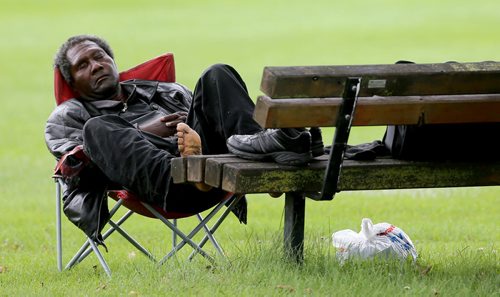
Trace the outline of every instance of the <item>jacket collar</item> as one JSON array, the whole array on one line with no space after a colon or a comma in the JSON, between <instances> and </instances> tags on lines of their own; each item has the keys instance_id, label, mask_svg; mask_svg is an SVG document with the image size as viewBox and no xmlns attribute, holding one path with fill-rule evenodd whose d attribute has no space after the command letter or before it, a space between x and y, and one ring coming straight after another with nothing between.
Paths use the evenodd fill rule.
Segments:
<instances>
[{"instance_id":1,"label":"jacket collar","mask_svg":"<svg viewBox=\"0 0 500 297\"><path fill-rule=\"evenodd\" d=\"M139 98L149 103L151 102L157 90L159 82L155 81L151 81L141 80L133 79L135 80L128 80L120 83L122 90L127 97L126 102L133 102ZM88 101L88 103L92 105L99 109L112 108L123 105L122 101L110 100L99 100L97 101Z\"/></svg>"},{"instance_id":2,"label":"jacket collar","mask_svg":"<svg viewBox=\"0 0 500 297\"><path fill-rule=\"evenodd\" d=\"M138 97L147 101L147 102L151 102L153 98L157 91L159 82L157 81L153 81L133 79L134 80L128 80L120 83L125 93L128 94L128 100L132 100L133 98Z\"/></svg>"}]
</instances>

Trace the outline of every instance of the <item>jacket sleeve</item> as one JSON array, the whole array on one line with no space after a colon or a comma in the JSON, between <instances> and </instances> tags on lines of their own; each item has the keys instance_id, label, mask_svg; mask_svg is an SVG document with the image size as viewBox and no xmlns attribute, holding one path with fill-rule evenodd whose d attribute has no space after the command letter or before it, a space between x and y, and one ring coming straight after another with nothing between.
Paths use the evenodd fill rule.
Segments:
<instances>
[{"instance_id":1,"label":"jacket sleeve","mask_svg":"<svg viewBox=\"0 0 500 297\"><path fill-rule=\"evenodd\" d=\"M58 159L65 162L65 168L78 167L78 175L66 174L61 170L62 178L63 210L67 218L98 244L103 244L101 233L103 227L109 219L109 213L106 201L106 185L101 182L107 179L100 175L96 168L91 167L81 166L81 157L73 158L72 151L76 151L77 147L83 145L83 126L90 116L79 101L72 99L61 104L52 112L47 121L45 129L45 138L46 144L50 152Z\"/></svg>"},{"instance_id":2,"label":"jacket sleeve","mask_svg":"<svg viewBox=\"0 0 500 297\"><path fill-rule=\"evenodd\" d=\"M85 123L90 117L90 116L81 103L75 99L71 99L56 107L49 117L46 124L45 131L45 139L48 150L58 159L77 146L83 144L83 136L82 138L83 127Z\"/></svg>"}]
</instances>

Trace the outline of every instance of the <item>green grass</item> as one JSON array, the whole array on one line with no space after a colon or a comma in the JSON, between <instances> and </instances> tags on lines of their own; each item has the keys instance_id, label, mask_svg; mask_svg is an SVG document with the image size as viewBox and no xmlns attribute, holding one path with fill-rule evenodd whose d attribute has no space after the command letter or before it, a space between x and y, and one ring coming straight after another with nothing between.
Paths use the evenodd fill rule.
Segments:
<instances>
[{"instance_id":1,"label":"green grass","mask_svg":"<svg viewBox=\"0 0 500 297\"><path fill-rule=\"evenodd\" d=\"M43 138L45 121L54 106L52 84L52 58L59 45L72 34L93 33L107 38L115 50L120 70L166 51L175 52L178 81L192 89L199 74L210 64L221 62L232 64L246 81L252 98L257 97L263 67L267 65L382 64L404 59L425 63L454 60L468 62L499 59L500 3L494 0L386 1L263 1L56 1L0 0L0 58L2 95L0 115L0 296L94 296L225 295L260 296L286 295L317 296L394 296L405 295L428 296L500 296L498 248L499 242L500 187L339 193L332 202L307 201L305 263L298 267L281 259L283 199L272 199L265 195L249 195L249 226L241 226L232 218L218 232L230 260L209 268L202 258L188 264L180 257L157 268L140 255L133 256L131 247L120 239L107 240L110 253L106 255L114 274L112 279L108 279L92 256L73 270L59 274L55 263L54 186L50 178L54 161L47 152ZM330 239L332 232L346 228L358 230L362 217L371 217L374 222L387 221L400 227L410 235L420 254L419 265L384 262L354 263L339 267ZM166 252L167 236L156 221L135 218L128 226L157 256ZM84 238L65 220L65 261ZM382 138L383 128L353 129L351 143L359 143ZM331 140L332 129L325 132Z\"/></svg>"}]
</instances>

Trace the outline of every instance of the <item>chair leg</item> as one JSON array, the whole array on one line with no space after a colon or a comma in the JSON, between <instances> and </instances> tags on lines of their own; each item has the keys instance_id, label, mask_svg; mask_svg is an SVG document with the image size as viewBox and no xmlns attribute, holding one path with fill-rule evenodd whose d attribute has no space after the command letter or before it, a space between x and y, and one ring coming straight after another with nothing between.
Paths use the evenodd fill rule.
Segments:
<instances>
[{"instance_id":1,"label":"chair leg","mask_svg":"<svg viewBox=\"0 0 500 297\"><path fill-rule=\"evenodd\" d=\"M174 248L177 244L177 236L175 232L173 230L172 233L172 248ZM177 228L177 219L173 219L172 221L173 225Z\"/></svg>"},{"instance_id":2,"label":"chair leg","mask_svg":"<svg viewBox=\"0 0 500 297\"><path fill-rule=\"evenodd\" d=\"M161 264L171 257L187 243L189 243L195 249L193 250L203 255L205 258L207 254L202 249L202 247L198 245L191 240L202 228L206 228L206 224L216 215L225 204L227 200L225 200L217 205L209 214L206 218L203 219L200 214L197 218L201 218L200 223L189 233L188 237L190 242L184 240L171 250L172 251L161 260L160 263ZM175 232L183 233L178 229L174 230L172 229ZM189 260L193 259L191 257Z\"/></svg>"},{"instance_id":3,"label":"chair leg","mask_svg":"<svg viewBox=\"0 0 500 297\"><path fill-rule=\"evenodd\" d=\"M213 236L213 235L225 219L243 196L242 194L235 199L231 202L231 203L214 224L211 229L207 229L209 228L205 226L206 234L200 242L199 245L201 249L210 238L211 241L222 256L225 257L225 254L224 254L222 249ZM188 258L190 261L197 254L197 250L193 250L193 251ZM221 203L225 205L229 199Z\"/></svg>"},{"instance_id":4,"label":"chair leg","mask_svg":"<svg viewBox=\"0 0 500 297\"><path fill-rule=\"evenodd\" d=\"M65 268L65 270L69 269L81 262L93 251L89 248L89 244L86 240L85 242L79 250L68 263ZM128 211L127 213L118 220L116 224L120 225L134 213L132 211ZM122 201L118 201L110 211L110 218L114 215L122 204ZM110 236L116 229L111 226L103 235L103 240Z\"/></svg>"},{"instance_id":5,"label":"chair leg","mask_svg":"<svg viewBox=\"0 0 500 297\"><path fill-rule=\"evenodd\" d=\"M108 276L111 277L111 272L109 267L102 255L100 251L97 247L93 240L92 241L89 237L87 241L89 243L91 247L98 259L101 265L105 271Z\"/></svg>"},{"instance_id":6,"label":"chair leg","mask_svg":"<svg viewBox=\"0 0 500 297\"><path fill-rule=\"evenodd\" d=\"M142 246L132 237L116 223L112 221L109 221L109 224L125 238L135 247L151 260L155 263L156 261L153 255Z\"/></svg>"},{"instance_id":7,"label":"chair leg","mask_svg":"<svg viewBox=\"0 0 500 297\"><path fill-rule=\"evenodd\" d=\"M59 178L55 178L56 190L56 238L57 260L57 267L59 271L62 271L62 237L61 216L61 185L59 181Z\"/></svg>"},{"instance_id":8,"label":"chair leg","mask_svg":"<svg viewBox=\"0 0 500 297\"><path fill-rule=\"evenodd\" d=\"M194 242L191 239L201 228L200 224L187 236L177 228L169 221L165 218L152 207L149 204L143 203L144 207L145 207L173 231L180 237L184 240L173 248L171 252L166 256L161 259L157 264L162 265L166 260L172 256L179 250L187 243L191 246L212 263L214 263L214 259L211 257L204 251ZM208 217L204 220L206 224L206 222Z\"/></svg>"},{"instance_id":9,"label":"chair leg","mask_svg":"<svg viewBox=\"0 0 500 297\"><path fill-rule=\"evenodd\" d=\"M207 238L211 241L215 248L222 257L225 257L225 255L221 247L218 243L214 236L212 231L207 225L203 225L203 228L205 232L205 234L204 239L205 237ZM201 223L203 221L203 217L199 214L196 215ZM200 244L198 244L200 247L201 248L203 247L204 243ZM190 260L193 258L189 258Z\"/></svg>"},{"instance_id":10,"label":"chair leg","mask_svg":"<svg viewBox=\"0 0 500 297\"><path fill-rule=\"evenodd\" d=\"M84 243L78 251L73 257L67 264L65 267L65 270L71 269L73 267L77 264L79 263L89 255L92 250L93 249L89 248L89 239L84 242Z\"/></svg>"},{"instance_id":11,"label":"chair leg","mask_svg":"<svg viewBox=\"0 0 500 297\"><path fill-rule=\"evenodd\" d=\"M72 260L68 263L65 269L69 269L71 268L78 263L82 262L92 251L92 250L89 246L88 242L85 242L80 249L75 255ZM119 226L125 222L133 213L133 211L129 211L119 219L115 224ZM110 236L115 230L115 229L112 225L103 235L103 240L104 240ZM113 213L117 211L113 208L113 210L109 213ZM114 212L112 211L115 210Z\"/></svg>"}]
</instances>

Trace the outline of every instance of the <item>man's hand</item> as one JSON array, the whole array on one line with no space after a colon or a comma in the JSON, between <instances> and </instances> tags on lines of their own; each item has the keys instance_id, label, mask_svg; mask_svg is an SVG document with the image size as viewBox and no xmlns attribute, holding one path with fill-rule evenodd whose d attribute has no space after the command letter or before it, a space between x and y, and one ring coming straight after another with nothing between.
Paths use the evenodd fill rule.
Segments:
<instances>
[{"instance_id":1,"label":"man's hand","mask_svg":"<svg viewBox=\"0 0 500 297\"><path fill-rule=\"evenodd\" d=\"M154 120L139 126L139 129L157 135L161 137L166 137L173 136L177 131L176 126L180 123L184 123L187 117L187 112L180 111Z\"/></svg>"}]
</instances>

